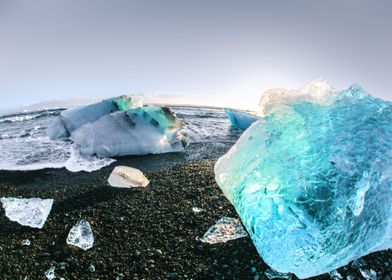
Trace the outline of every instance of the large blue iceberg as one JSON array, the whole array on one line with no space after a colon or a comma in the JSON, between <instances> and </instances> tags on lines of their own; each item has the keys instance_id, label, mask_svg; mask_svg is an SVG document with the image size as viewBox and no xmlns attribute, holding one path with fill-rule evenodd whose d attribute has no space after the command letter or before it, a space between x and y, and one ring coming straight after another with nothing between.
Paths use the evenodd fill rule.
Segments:
<instances>
[{"instance_id":1,"label":"large blue iceberg","mask_svg":"<svg viewBox=\"0 0 392 280\"><path fill-rule=\"evenodd\" d=\"M79 151L85 155L99 155L107 157L131 155L157 154L161 153L182 151L188 143L188 139L183 130L184 125L169 108L158 106L143 106L143 101L142 96L121 96L114 98L108 99L97 103L73 108L63 111L48 129L48 134L51 139L57 139L66 137L70 137L76 145Z\"/></svg>"},{"instance_id":2,"label":"large blue iceberg","mask_svg":"<svg viewBox=\"0 0 392 280\"><path fill-rule=\"evenodd\" d=\"M317 80L300 90L294 91L277 90L275 99L272 91L265 95L267 99L260 103L264 116L244 132L236 144L215 165L216 180L226 196L234 205L263 260L274 269L283 273L293 273L300 278L312 277L333 270L369 253L392 247L392 103L371 96L359 86L354 85L338 93L326 83Z\"/></svg>"},{"instance_id":3,"label":"large blue iceberg","mask_svg":"<svg viewBox=\"0 0 392 280\"><path fill-rule=\"evenodd\" d=\"M232 127L242 130L244 130L248 128L251 124L260 119L260 117L256 115L241 111L233 109L225 109L225 112L230 122Z\"/></svg>"}]
</instances>

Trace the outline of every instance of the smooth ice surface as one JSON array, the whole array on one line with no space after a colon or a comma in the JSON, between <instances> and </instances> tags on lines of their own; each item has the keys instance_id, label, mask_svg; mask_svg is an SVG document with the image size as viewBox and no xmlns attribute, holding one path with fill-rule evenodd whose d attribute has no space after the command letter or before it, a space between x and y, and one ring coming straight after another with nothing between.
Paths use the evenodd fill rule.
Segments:
<instances>
[{"instance_id":1,"label":"smooth ice surface","mask_svg":"<svg viewBox=\"0 0 392 280\"><path fill-rule=\"evenodd\" d=\"M231 109L225 109L225 112L227 116L228 117L232 127L243 130L246 130L251 124L260 119L260 117L259 116L248 113L242 111Z\"/></svg>"},{"instance_id":2,"label":"smooth ice surface","mask_svg":"<svg viewBox=\"0 0 392 280\"><path fill-rule=\"evenodd\" d=\"M208 230L200 240L201 242L206 243L212 244L225 242L248 236L242 225L240 221L236 219L227 217L223 217L214 225L210 228Z\"/></svg>"},{"instance_id":3,"label":"smooth ice surface","mask_svg":"<svg viewBox=\"0 0 392 280\"><path fill-rule=\"evenodd\" d=\"M235 145L215 165L216 180L227 197L234 205L249 233L258 251L266 263L279 272L291 272L302 278L319 275L340 267L355 259L375 251L391 248L392 241L392 103L375 98L368 94L360 86L353 86L341 92L328 91L325 83L321 83L320 89L315 82L304 88L315 93L310 97L298 94L302 98L285 98L291 102L271 105L266 112L273 112L255 123L245 131ZM314 98L319 95L325 98Z\"/></svg>"},{"instance_id":4,"label":"smooth ice surface","mask_svg":"<svg viewBox=\"0 0 392 280\"><path fill-rule=\"evenodd\" d=\"M94 239L93 233L90 224L87 220L81 219L83 220L78 221L71 229L66 240L67 244L75 246L80 248L84 250L87 250L93 247Z\"/></svg>"},{"instance_id":5,"label":"smooth ice surface","mask_svg":"<svg viewBox=\"0 0 392 280\"><path fill-rule=\"evenodd\" d=\"M169 108L156 106L146 106L141 108L131 109L125 112L117 112L104 116L95 122L86 124L79 128L72 135L72 139L79 146L81 153L91 155L96 154L108 157L117 156L155 154L182 151L188 143L187 137L182 131L184 125L174 114Z\"/></svg>"},{"instance_id":6,"label":"smooth ice surface","mask_svg":"<svg viewBox=\"0 0 392 280\"><path fill-rule=\"evenodd\" d=\"M110 175L108 179L108 183L112 186L115 187L125 188L140 187L146 187L149 183L149 181L139 169L123 166L116 166Z\"/></svg>"},{"instance_id":7,"label":"smooth ice surface","mask_svg":"<svg viewBox=\"0 0 392 280\"><path fill-rule=\"evenodd\" d=\"M29 198L24 198L2 197L1 200L6 216L12 221L17 222L22 225L41 229L44 225L52 207L53 199Z\"/></svg>"}]
</instances>

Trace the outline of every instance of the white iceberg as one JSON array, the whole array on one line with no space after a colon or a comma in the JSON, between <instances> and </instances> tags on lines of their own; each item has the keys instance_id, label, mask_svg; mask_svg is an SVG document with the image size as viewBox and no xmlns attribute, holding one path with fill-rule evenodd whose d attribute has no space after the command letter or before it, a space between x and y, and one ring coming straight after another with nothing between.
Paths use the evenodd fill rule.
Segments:
<instances>
[{"instance_id":1,"label":"white iceberg","mask_svg":"<svg viewBox=\"0 0 392 280\"><path fill-rule=\"evenodd\" d=\"M16 198L10 197L8 198L2 197L1 200L6 216L12 221L17 222L22 225L41 229L44 225L53 205L53 199L29 198Z\"/></svg>"},{"instance_id":2,"label":"white iceberg","mask_svg":"<svg viewBox=\"0 0 392 280\"><path fill-rule=\"evenodd\" d=\"M90 224L87 220L81 219L83 220L78 221L71 229L66 240L67 244L75 246L80 248L84 250L87 250L93 247L94 239L93 233Z\"/></svg>"},{"instance_id":3,"label":"white iceberg","mask_svg":"<svg viewBox=\"0 0 392 280\"><path fill-rule=\"evenodd\" d=\"M91 155L96 154L108 157L118 156L154 154L182 151L188 143L187 137L181 130L185 126L167 107L147 106L141 108L133 109L123 112L117 112L104 116L95 122L86 124L75 131L72 135L72 139L76 143L83 154Z\"/></svg>"},{"instance_id":4,"label":"white iceberg","mask_svg":"<svg viewBox=\"0 0 392 280\"><path fill-rule=\"evenodd\" d=\"M226 217L219 219L216 224L209 229L200 240L201 242L206 243L213 244L225 242L247 236L247 234L243 227L241 223L238 219Z\"/></svg>"},{"instance_id":5,"label":"white iceberg","mask_svg":"<svg viewBox=\"0 0 392 280\"><path fill-rule=\"evenodd\" d=\"M142 187L146 187L149 183L149 181L139 169L123 166L116 166L110 175L108 179L108 182L111 186L116 187L123 188Z\"/></svg>"},{"instance_id":6,"label":"white iceberg","mask_svg":"<svg viewBox=\"0 0 392 280\"><path fill-rule=\"evenodd\" d=\"M48 136L52 139L70 137L83 155L97 155L108 157L131 155L158 154L162 153L182 151L188 143L188 139L183 129L185 126L175 115L169 108L157 106L143 106L143 96L139 95L123 96L109 99L93 104L71 108L62 112L47 130Z\"/></svg>"},{"instance_id":7,"label":"white iceberg","mask_svg":"<svg viewBox=\"0 0 392 280\"><path fill-rule=\"evenodd\" d=\"M56 139L69 136L77 129L81 127L82 125L93 122L104 116L117 111L127 111L127 110L143 106L143 95L131 95L127 96L125 95L119 97L107 99L97 103L75 107L65 110L61 113L59 118L56 119L48 129L48 136L52 139Z\"/></svg>"}]
</instances>

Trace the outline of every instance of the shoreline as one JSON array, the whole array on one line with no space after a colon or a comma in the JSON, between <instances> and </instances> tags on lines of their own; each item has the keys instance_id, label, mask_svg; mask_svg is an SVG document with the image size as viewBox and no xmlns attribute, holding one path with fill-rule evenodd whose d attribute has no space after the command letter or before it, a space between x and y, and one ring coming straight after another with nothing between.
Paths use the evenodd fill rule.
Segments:
<instances>
[{"instance_id":1,"label":"shoreline","mask_svg":"<svg viewBox=\"0 0 392 280\"><path fill-rule=\"evenodd\" d=\"M97 171L72 173L64 169L49 169L34 171L0 171L0 197L7 196L54 198L54 205L44 227L40 230L22 226L17 223L9 221L0 206L0 269L3 279L45 279L44 272L54 265L57 278L72 279L267 279L264 273L268 267L259 256L249 237L239 239L219 244L204 244L197 240L219 219L224 216L238 218L234 208L224 196L215 182L213 170L215 160L196 161L177 164L155 170L142 165L143 160L138 164L128 164L123 159ZM126 165L140 168L151 182L146 188L125 189L111 188L107 182L107 177L116 165ZM93 230L95 241L93 248L86 251L67 245L66 238L71 227L81 218L89 220ZM388 250L374 253L363 258L370 267L377 270L379 279L388 279L392 265L392 251ZM338 270L343 276L351 275L361 280L361 273L350 264ZM328 273L311 279L331 279ZM31 240L31 246L21 246L24 239ZM194 213L191 207L199 207L205 211ZM94 266L94 272L89 271L90 265Z\"/></svg>"}]
</instances>

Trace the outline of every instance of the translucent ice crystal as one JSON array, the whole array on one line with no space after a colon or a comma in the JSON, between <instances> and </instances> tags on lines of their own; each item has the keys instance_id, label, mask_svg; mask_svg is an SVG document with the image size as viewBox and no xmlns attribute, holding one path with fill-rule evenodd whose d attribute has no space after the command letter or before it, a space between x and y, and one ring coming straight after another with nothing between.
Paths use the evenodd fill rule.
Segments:
<instances>
[{"instance_id":1,"label":"translucent ice crystal","mask_svg":"<svg viewBox=\"0 0 392 280\"><path fill-rule=\"evenodd\" d=\"M201 242L206 243L212 244L225 242L248 236L242 225L240 221L236 219L227 217L224 217L218 220L216 224L209 229L200 240Z\"/></svg>"},{"instance_id":2,"label":"translucent ice crystal","mask_svg":"<svg viewBox=\"0 0 392 280\"><path fill-rule=\"evenodd\" d=\"M315 81L298 92L282 91L282 102L267 94L272 101L261 101L266 115L245 131L229 152L217 161L215 168L216 180L229 200L233 203L260 254L266 263L279 272L294 273L301 278L312 277L338 268L355 259L375 251L392 247L392 103L375 98L368 94L359 86L353 86L341 92L336 92L326 83Z\"/></svg>"},{"instance_id":3,"label":"translucent ice crystal","mask_svg":"<svg viewBox=\"0 0 392 280\"><path fill-rule=\"evenodd\" d=\"M94 239L93 233L90 224L87 220L81 219L83 220L78 221L71 229L66 240L67 244L75 246L80 248L84 250L87 250L93 247Z\"/></svg>"},{"instance_id":4,"label":"translucent ice crystal","mask_svg":"<svg viewBox=\"0 0 392 280\"><path fill-rule=\"evenodd\" d=\"M3 197L1 200L6 215L11 221L15 221L24 226L27 226L35 228L41 228L43 227L50 212L53 204L53 199L29 198L15 198L11 197L7 198Z\"/></svg>"}]
</instances>

